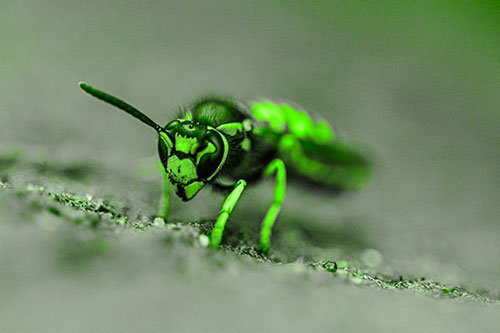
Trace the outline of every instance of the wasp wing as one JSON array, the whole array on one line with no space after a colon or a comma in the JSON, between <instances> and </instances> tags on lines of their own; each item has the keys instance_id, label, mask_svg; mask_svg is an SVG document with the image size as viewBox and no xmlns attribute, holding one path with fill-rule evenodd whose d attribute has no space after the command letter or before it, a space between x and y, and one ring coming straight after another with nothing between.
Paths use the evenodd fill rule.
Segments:
<instances>
[{"instance_id":1,"label":"wasp wing","mask_svg":"<svg viewBox=\"0 0 500 333\"><path fill-rule=\"evenodd\" d=\"M356 190L363 186L370 178L371 170L369 159L346 143L336 140L326 143L318 143L310 140L298 138L292 135L286 135L281 140L279 146L279 155L284 161L286 165L290 180L312 185L316 188L321 188L338 192L348 190Z\"/></svg>"}]
</instances>

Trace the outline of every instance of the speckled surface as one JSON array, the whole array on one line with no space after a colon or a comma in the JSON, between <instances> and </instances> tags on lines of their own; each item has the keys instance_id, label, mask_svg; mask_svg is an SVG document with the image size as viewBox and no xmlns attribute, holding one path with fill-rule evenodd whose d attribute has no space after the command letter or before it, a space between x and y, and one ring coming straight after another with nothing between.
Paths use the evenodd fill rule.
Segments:
<instances>
[{"instance_id":1,"label":"speckled surface","mask_svg":"<svg viewBox=\"0 0 500 333\"><path fill-rule=\"evenodd\" d=\"M410 5L392 1L383 6L358 2L324 2L313 5L258 1L247 3L214 2L203 4L135 2L7 1L0 12L0 154L0 330L8 332L169 331L253 331L257 330L376 331L495 331L499 323L498 308L500 272L499 149L499 7L493 3L418 2ZM248 189L230 219L222 251L214 252L203 247L203 235L209 231L224 198L205 190L188 205L174 199L172 215L165 225L153 222L161 184L155 173L137 171L155 160L156 138L144 125L81 92L77 84L82 79L131 102L161 124L171 120L178 106L209 92L250 100L262 97L293 102L333 123L338 135L373 152L376 169L373 181L360 193L337 198L290 186L274 233L271 257L262 257L252 249L257 243L258 225L272 198L272 181ZM339 267L344 260L350 267Z\"/></svg>"}]
</instances>

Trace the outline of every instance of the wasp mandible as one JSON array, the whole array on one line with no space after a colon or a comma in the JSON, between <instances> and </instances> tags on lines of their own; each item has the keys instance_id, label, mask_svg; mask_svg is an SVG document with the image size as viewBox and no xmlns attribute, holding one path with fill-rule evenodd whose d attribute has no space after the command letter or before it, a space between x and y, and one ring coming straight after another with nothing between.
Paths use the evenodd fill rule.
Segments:
<instances>
[{"instance_id":1,"label":"wasp mandible","mask_svg":"<svg viewBox=\"0 0 500 333\"><path fill-rule=\"evenodd\" d=\"M158 151L164 174L162 197L158 216L166 219L170 211L170 187L184 201L190 201L206 184L217 190L228 193L210 236L209 247L218 248L222 240L225 224L247 185L275 174L276 182L273 201L262 222L259 249L264 252L269 251L272 227L278 215L284 200L287 177L324 188L334 190L354 190L360 188L370 177L369 161L364 156L336 138L331 126L324 120L315 121L305 112L287 104L264 101L246 104L229 98L209 97L201 99L182 109L179 117L162 127L136 108L126 102L82 82L80 86L85 92L126 112L154 129L158 135ZM224 178L232 183L223 183Z\"/></svg>"}]
</instances>

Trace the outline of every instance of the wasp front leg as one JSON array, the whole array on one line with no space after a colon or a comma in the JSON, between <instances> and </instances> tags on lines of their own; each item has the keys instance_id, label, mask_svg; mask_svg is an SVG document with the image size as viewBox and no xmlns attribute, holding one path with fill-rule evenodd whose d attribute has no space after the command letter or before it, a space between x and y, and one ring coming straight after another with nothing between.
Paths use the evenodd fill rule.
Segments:
<instances>
[{"instance_id":1,"label":"wasp front leg","mask_svg":"<svg viewBox=\"0 0 500 333\"><path fill-rule=\"evenodd\" d=\"M161 196L156 216L164 219L165 220L167 219L170 213L171 209L171 185L164 167L163 166L156 156L140 159L137 165L135 172L136 176L144 180L148 181L153 179L157 180L159 171L162 175Z\"/></svg>"},{"instance_id":2,"label":"wasp front leg","mask_svg":"<svg viewBox=\"0 0 500 333\"><path fill-rule=\"evenodd\" d=\"M280 159L275 159L268 165L264 171L264 176L270 176L276 173L276 184L275 186L273 202L266 215L262 223L259 249L264 252L269 251L271 234L272 227L279 213L285 197L286 181L286 170L284 162Z\"/></svg>"},{"instance_id":3,"label":"wasp front leg","mask_svg":"<svg viewBox=\"0 0 500 333\"><path fill-rule=\"evenodd\" d=\"M170 186L171 188L170 182L168 178L168 174L165 171L163 167L161 167L163 179L162 182L162 194L159 205L159 211L157 216L162 218L165 220L167 219L170 213L171 209L171 191Z\"/></svg>"},{"instance_id":4,"label":"wasp front leg","mask_svg":"<svg viewBox=\"0 0 500 333\"><path fill-rule=\"evenodd\" d=\"M244 180L240 180L235 183L234 188L228 196L225 201L222 207L220 215L211 233L209 246L213 248L218 248L221 242L225 225L231 213L242 195L243 191L247 184Z\"/></svg>"}]
</instances>

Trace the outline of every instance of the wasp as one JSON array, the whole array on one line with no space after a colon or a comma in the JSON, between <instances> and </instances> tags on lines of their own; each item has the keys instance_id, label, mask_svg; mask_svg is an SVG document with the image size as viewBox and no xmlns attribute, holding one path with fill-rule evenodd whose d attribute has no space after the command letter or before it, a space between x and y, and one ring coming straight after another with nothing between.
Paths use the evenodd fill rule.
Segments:
<instances>
[{"instance_id":1,"label":"wasp","mask_svg":"<svg viewBox=\"0 0 500 333\"><path fill-rule=\"evenodd\" d=\"M193 199L199 191L208 185L217 190L228 193L209 238L209 247L218 248L221 243L226 223L247 185L253 184L266 177L274 176L276 181L272 203L261 224L259 250L266 252L270 250L271 231L284 201L287 178L329 190L338 191L359 189L370 177L369 161L363 155L336 138L331 126L325 120L313 120L309 114L286 103L277 103L267 100L247 104L230 98L205 97L181 109L178 117L162 127L136 108L124 101L80 81L79 86L89 94L122 110L154 129L158 135L158 151L164 178L158 216L166 219L170 211L170 199L171 187L184 202Z\"/></svg>"}]
</instances>

